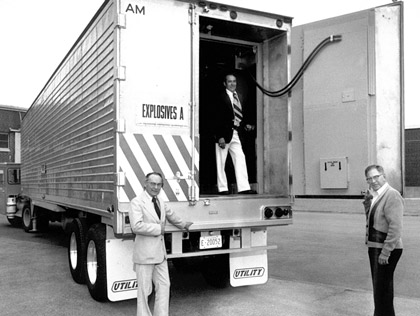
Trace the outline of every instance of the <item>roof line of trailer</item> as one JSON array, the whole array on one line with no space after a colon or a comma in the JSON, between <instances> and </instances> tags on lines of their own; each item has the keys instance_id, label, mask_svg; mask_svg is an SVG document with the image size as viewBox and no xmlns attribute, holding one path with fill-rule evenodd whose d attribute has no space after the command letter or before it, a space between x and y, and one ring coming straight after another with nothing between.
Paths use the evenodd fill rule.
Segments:
<instances>
[{"instance_id":1,"label":"roof line of trailer","mask_svg":"<svg viewBox=\"0 0 420 316\"><path fill-rule=\"evenodd\" d=\"M39 97L55 75L66 60L67 58L72 52L79 43L96 19L98 17L105 7L111 0L104 0L103 4L101 6L97 11L86 27L84 29L70 49L52 74L47 81L36 97L27 111L28 112L32 106Z\"/></svg>"},{"instance_id":2,"label":"roof line of trailer","mask_svg":"<svg viewBox=\"0 0 420 316\"><path fill-rule=\"evenodd\" d=\"M243 7L238 7L236 6L223 3L211 1L193 0L178 0L181 1L191 3L196 3L199 7L204 8L206 5L210 10L214 10L218 8L225 8L222 10L227 10L231 9L240 11L251 12L255 13L259 15L262 15L270 17L277 18L281 17L282 18L287 22L291 22L293 19L293 17L283 15L264 11L261 11L254 9Z\"/></svg>"},{"instance_id":3,"label":"roof line of trailer","mask_svg":"<svg viewBox=\"0 0 420 316\"><path fill-rule=\"evenodd\" d=\"M72 52L81 40L86 33L90 27L101 13L106 6L111 0L104 0L104 2L84 29L73 45L52 74L49 78L36 97L27 111L29 112L30 108L31 108L55 75L66 60L67 58ZM252 9L242 8L215 2L199 1L197 0L197 5L202 7L205 3L209 5L214 4L219 7L223 6L230 9L243 11L254 12L263 15L273 17L281 17L287 19L291 22L293 18L288 16L260 11ZM180 0L178 1L191 2L191 0Z\"/></svg>"}]
</instances>

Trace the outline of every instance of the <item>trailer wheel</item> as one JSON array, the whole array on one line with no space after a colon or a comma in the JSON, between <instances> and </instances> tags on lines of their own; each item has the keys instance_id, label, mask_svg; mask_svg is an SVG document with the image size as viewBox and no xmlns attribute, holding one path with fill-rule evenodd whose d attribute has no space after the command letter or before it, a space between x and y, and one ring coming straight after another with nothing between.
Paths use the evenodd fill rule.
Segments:
<instances>
[{"instance_id":1,"label":"trailer wheel","mask_svg":"<svg viewBox=\"0 0 420 316\"><path fill-rule=\"evenodd\" d=\"M29 205L25 205L22 211L22 225L25 232L29 232L32 228L33 224L32 221L32 217L31 210Z\"/></svg>"},{"instance_id":2,"label":"trailer wheel","mask_svg":"<svg viewBox=\"0 0 420 316\"><path fill-rule=\"evenodd\" d=\"M223 288L227 287L230 283L229 266L229 254L223 254L221 255L217 255L204 258L202 268L202 274L207 283L212 286L218 288Z\"/></svg>"},{"instance_id":3,"label":"trailer wheel","mask_svg":"<svg viewBox=\"0 0 420 316\"><path fill-rule=\"evenodd\" d=\"M107 300L107 286L106 263L106 252L105 248L106 228L104 224L96 224L89 228L87 235L86 264L86 280L87 286L92 297L99 302Z\"/></svg>"},{"instance_id":4,"label":"trailer wheel","mask_svg":"<svg viewBox=\"0 0 420 316\"><path fill-rule=\"evenodd\" d=\"M70 226L70 233L68 243L68 259L70 270L72 276L74 281L79 284L84 284L86 279L85 280L86 268L86 238L87 230L86 223L84 219L75 218Z\"/></svg>"},{"instance_id":5,"label":"trailer wheel","mask_svg":"<svg viewBox=\"0 0 420 316\"><path fill-rule=\"evenodd\" d=\"M22 225L22 218L18 217L13 217L15 218L7 218L9 223L14 227L21 227Z\"/></svg>"}]
</instances>

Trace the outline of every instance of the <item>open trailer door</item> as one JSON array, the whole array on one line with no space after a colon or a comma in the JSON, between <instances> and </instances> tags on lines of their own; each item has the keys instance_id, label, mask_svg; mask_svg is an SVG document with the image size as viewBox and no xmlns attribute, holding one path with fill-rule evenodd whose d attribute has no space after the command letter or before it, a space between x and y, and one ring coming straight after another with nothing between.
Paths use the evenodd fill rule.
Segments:
<instances>
[{"instance_id":1,"label":"open trailer door","mask_svg":"<svg viewBox=\"0 0 420 316\"><path fill-rule=\"evenodd\" d=\"M403 113L403 36L402 32L403 10L403 3L391 4L292 28L292 74L294 75L315 46L321 41L332 34L340 34L342 38L340 42L330 46L315 58L294 89L292 94L293 158L294 192L297 197L316 198L328 197L355 198L360 204L361 191L367 189L363 174L366 166L377 163L383 166L387 173L387 180L402 193L404 168L403 151L404 120Z\"/></svg>"},{"instance_id":2,"label":"open trailer door","mask_svg":"<svg viewBox=\"0 0 420 316\"><path fill-rule=\"evenodd\" d=\"M200 112L199 123L200 145L200 191L202 195L218 195L216 176L215 141L214 122L219 119L215 110L216 98L225 88L223 84L224 76L230 72L235 74L238 84L237 90L241 96L248 119L256 129L240 140L246 157L248 177L252 189L260 195L274 195L289 197L291 184L289 180L290 168L290 142L288 137L290 130L290 99L286 96L282 98L269 97L258 90L254 80L266 87L284 87L289 80L291 18L267 13L256 12L239 8L229 8L231 13L222 7L217 10L206 10L200 6L197 10L198 17L199 51L199 93L198 97ZM230 192L237 193L233 164L228 159L225 169L230 186Z\"/></svg>"}]
</instances>

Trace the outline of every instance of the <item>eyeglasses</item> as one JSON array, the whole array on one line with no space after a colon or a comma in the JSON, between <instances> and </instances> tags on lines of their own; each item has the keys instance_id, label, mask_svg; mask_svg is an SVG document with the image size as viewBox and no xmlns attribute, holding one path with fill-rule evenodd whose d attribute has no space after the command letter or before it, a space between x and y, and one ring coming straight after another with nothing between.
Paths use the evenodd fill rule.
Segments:
<instances>
[{"instance_id":1,"label":"eyeglasses","mask_svg":"<svg viewBox=\"0 0 420 316\"><path fill-rule=\"evenodd\" d=\"M376 176L366 178L366 181L369 183L373 182L378 180L380 176L384 175L382 174L378 174L380 175L374 175Z\"/></svg>"},{"instance_id":2,"label":"eyeglasses","mask_svg":"<svg viewBox=\"0 0 420 316\"><path fill-rule=\"evenodd\" d=\"M162 187L163 185L163 183L159 183L151 182L148 181L148 183L153 187L157 187L155 186L159 187Z\"/></svg>"}]
</instances>

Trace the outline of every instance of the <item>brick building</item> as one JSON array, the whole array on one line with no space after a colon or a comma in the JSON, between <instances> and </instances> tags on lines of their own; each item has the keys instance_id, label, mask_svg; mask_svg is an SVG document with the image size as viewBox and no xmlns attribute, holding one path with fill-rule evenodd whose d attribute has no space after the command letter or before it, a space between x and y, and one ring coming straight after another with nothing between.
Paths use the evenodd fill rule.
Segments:
<instances>
[{"instance_id":1,"label":"brick building","mask_svg":"<svg viewBox=\"0 0 420 316\"><path fill-rule=\"evenodd\" d=\"M26 113L26 109L22 108L2 105L0 105L0 163L7 162L20 162L20 150L21 146L20 141L20 134L21 122L24 115Z\"/></svg>"},{"instance_id":2,"label":"brick building","mask_svg":"<svg viewBox=\"0 0 420 316\"><path fill-rule=\"evenodd\" d=\"M420 197L420 128L410 128L405 130L405 175L406 197Z\"/></svg>"}]
</instances>

